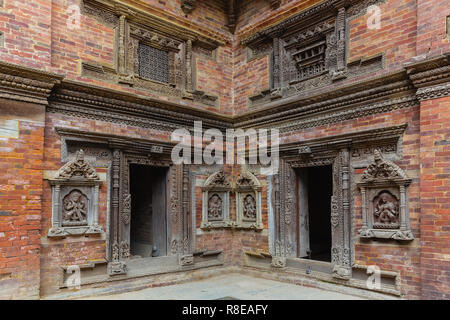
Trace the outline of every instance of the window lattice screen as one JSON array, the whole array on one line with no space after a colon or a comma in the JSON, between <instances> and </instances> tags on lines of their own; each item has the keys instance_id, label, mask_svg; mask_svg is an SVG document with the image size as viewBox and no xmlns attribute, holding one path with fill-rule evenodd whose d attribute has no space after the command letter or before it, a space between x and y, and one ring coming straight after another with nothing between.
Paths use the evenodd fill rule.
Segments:
<instances>
[{"instance_id":1,"label":"window lattice screen","mask_svg":"<svg viewBox=\"0 0 450 320\"><path fill-rule=\"evenodd\" d=\"M163 50L158 49L144 44L139 44L139 75L144 78L160 82L167 83L169 82L169 61L168 52Z\"/></svg>"}]
</instances>

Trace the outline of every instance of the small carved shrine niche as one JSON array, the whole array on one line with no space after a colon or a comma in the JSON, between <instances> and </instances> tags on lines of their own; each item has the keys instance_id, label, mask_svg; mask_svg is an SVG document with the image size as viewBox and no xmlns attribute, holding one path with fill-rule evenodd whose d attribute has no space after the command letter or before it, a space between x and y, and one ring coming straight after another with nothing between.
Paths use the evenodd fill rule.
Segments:
<instances>
[{"instance_id":1,"label":"small carved shrine niche","mask_svg":"<svg viewBox=\"0 0 450 320\"><path fill-rule=\"evenodd\" d=\"M201 228L205 229L232 227L232 223L229 216L229 198L231 189L231 185L225 176L223 170L214 173L207 178L202 189L203 196L202 207L202 219Z\"/></svg>"},{"instance_id":2,"label":"small carved shrine niche","mask_svg":"<svg viewBox=\"0 0 450 320\"><path fill-rule=\"evenodd\" d=\"M102 183L94 168L84 159L84 153L82 149L76 152L75 159L67 163L59 169L54 179L49 180L52 187L52 226L48 233L48 237L63 237L73 235L84 235L99 234L103 232L102 228L98 223L98 205L99 189Z\"/></svg>"},{"instance_id":3,"label":"small carved shrine niche","mask_svg":"<svg viewBox=\"0 0 450 320\"><path fill-rule=\"evenodd\" d=\"M412 240L414 237L410 229L408 205L408 194L407 190L411 181L403 170L391 161L384 159L379 149L374 149L374 162L367 167L358 185L361 191L362 199L362 214L363 224L359 234L361 238L380 238L400 240Z\"/></svg>"},{"instance_id":4,"label":"small carved shrine niche","mask_svg":"<svg viewBox=\"0 0 450 320\"><path fill-rule=\"evenodd\" d=\"M259 230L263 229L261 210L261 185L257 178L250 172L246 170L247 171L242 172L236 182L236 199L237 217L236 228L251 229Z\"/></svg>"}]
</instances>

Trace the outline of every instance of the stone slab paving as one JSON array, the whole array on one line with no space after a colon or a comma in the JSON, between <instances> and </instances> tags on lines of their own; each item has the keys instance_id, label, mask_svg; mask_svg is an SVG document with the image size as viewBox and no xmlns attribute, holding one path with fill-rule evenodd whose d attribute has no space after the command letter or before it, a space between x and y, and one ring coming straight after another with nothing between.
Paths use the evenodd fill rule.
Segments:
<instances>
[{"instance_id":1,"label":"stone slab paving","mask_svg":"<svg viewBox=\"0 0 450 320\"><path fill-rule=\"evenodd\" d=\"M162 287L149 288L137 291L119 294L91 297L85 299L131 300L182 300L186 299L199 300L234 299L245 300L321 300L359 300L363 298L345 294L281 282L236 274L229 274L203 280L180 284Z\"/></svg>"}]
</instances>

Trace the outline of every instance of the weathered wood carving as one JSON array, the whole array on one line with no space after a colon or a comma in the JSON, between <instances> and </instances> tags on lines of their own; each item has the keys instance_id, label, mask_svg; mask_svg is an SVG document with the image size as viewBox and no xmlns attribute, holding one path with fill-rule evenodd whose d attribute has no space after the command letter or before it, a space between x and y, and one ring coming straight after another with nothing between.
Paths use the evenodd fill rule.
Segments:
<instances>
[{"instance_id":1,"label":"weathered wood carving","mask_svg":"<svg viewBox=\"0 0 450 320\"><path fill-rule=\"evenodd\" d=\"M48 233L48 237L63 237L71 235L98 234L104 232L98 222L98 203L99 189L102 183L94 168L84 158L84 150L78 150L74 159L70 161L60 168L54 178L49 180L52 187L52 226Z\"/></svg>"},{"instance_id":2,"label":"weathered wood carving","mask_svg":"<svg viewBox=\"0 0 450 320\"><path fill-rule=\"evenodd\" d=\"M359 232L360 237L365 238L382 238L400 240L412 240L414 237L410 229L408 207L408 198L407 189L411 181L407 176L405 172L394 163L384 158L380 150L375 148L374 153L374 160L364 172L358 185L361 191L362 201L362 214L363 224Z\"/></svg>"},{"instance_id":3,"label":"weathered wood carving","mask_svg":"<svg viewBox=\"0 0 450 320\"><path fill-rule=\"evenodd\" d=\"M244 168L243 172L241 173L236 182L235 193L236 191L236 209L237 215L236 228L262 230L263 228L261 212L261 184L259 181L251 172Z\"/></svg>"},{"instance_id":4,"label":"weathered wood carving","mask_svg":"<svg viewBox=\"0 0 450 320\"><path fill-rule=\"evenodd\" d=\"M231 185L224 174L223 169L214 173L207 178L202 188L203 197L202 200L202 219L201 228L207 230L215 228L227 228L232 227L233 223L230 221L229 210L229 202L231 189Z\"/></svg>"}]
</instances>

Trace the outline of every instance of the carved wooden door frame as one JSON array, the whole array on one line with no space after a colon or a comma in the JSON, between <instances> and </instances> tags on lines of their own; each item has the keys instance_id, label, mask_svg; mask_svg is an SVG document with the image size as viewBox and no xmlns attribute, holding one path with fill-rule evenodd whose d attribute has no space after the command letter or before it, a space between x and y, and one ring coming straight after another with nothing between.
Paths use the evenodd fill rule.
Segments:
<instances>
[{"instance_id":1,"label":"carved wooden door frame","mask_svg":"<svg viewBox=\"0 0 450 320\"><path fill-rule=\"evenodd\" d=\"M178 255L180 264L188 265L193 263L191 240L192 236L189 188L189 176L188 167L182 164L176 165L171 162L170 155L150 155L146 153L139 154L126 152L116 149L113 153L112 180L112 196L109 245L110 251L108 268L110 275L127 273L127 261L130 255L129 232L131 216L130 171L130 164L141 164L156 167L169 168L168 176L166 212L166 217L168 234L167 251L168 255Z\"/></svg>"},{"instance_id":2,"label":"carved wooden door frame","mask_svg":"<svg viewBox=\"0 0 450 320\"><path fill-rule=\"evenodd\" d=\"M274 250L271 264L275 267L286 267L286 258L297 258L297 235L298 229L296 223L296 205L297 197L295 168L332 165L333 171L333 193L331 199L331 211L332 245L331 251L334 277L342 279L351 279L351 241L350 182L349 168L350 164L349 151L348 147L335 150L328 150L324 154L314 155L282 157L280 163L279 173L273 177L274 189L275 234L274 239Z\"/></svg>"}]
</instances>

